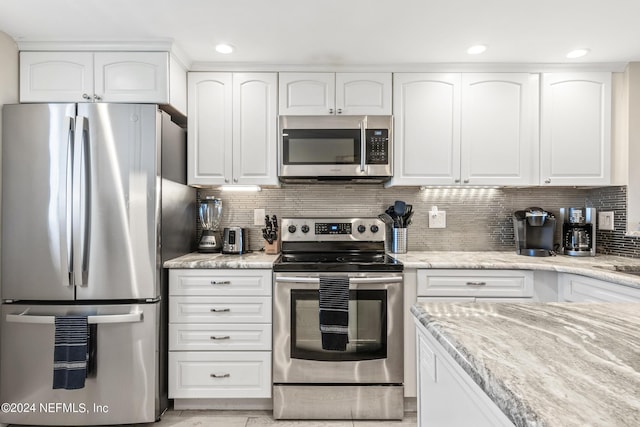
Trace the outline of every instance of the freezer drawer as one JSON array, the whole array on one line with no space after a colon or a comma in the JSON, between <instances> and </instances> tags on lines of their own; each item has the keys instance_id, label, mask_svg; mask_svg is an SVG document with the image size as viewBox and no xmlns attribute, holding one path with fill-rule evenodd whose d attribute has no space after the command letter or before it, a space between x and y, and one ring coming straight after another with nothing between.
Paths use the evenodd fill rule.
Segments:
<instances>
[{"instance_id":1,"label":"freezer drawer","mask_svg":"<svg viewBox=\"0 0 640 427\"><path fill-rule=\"evenodd\" d=\"M91 425L153 422L157 419L158 383L158 362L159 350L157 327L159 319L159 304L86 306L82 305L29 305L7 304L2 306L0 323L1 333L0 364L0 402L8 403L13 410L0 412L0 423L47 425ZM89 323L95 323L97 332L96 364L95 375L86 379L84 388L76 390L53 389L54 315L85 314L89 315Z\"/></svg>"}]
</instances>

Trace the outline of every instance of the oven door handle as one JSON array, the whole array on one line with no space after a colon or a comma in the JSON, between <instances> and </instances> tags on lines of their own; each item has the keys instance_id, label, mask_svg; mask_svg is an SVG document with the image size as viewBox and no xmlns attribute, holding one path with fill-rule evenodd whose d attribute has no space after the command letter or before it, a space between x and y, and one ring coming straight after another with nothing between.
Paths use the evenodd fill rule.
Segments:
<instances>
[{"instance_id":1,"label":"oven door handle","mask_svg":"<svg viewBox=\"0 0 640 427\"><path fill-rule=\"evenodd\" d=\"M399 283L403 281L403 276L390 276L386 277L356 277L350 278L350 283L355 284L368 284L391 283ZM290 277L284 276L282 277L276 277L276 282L287 283L292 283L319 284L319 277Z\"/></svg>"}]
</instances>

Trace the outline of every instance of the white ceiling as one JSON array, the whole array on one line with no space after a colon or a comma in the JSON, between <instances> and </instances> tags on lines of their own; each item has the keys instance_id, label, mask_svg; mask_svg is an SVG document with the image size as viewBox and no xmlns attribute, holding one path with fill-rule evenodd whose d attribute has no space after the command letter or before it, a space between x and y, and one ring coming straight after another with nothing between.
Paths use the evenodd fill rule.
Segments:
<instances>
[{"instance_id":1,"label":"white ceiling","mask_svg":"<svg viewBox=\"0 0 640 427\"><path fill-rule=\"evenodd\" d=\"M640 61L640 0L301 0L0 0L0 29L19 41L138 41L171 40L191 65L214 63L334 65L339 66L385 64L483 63L523 63L546 64L589 63L621 63ZM565 58L566 52L579 47L588 47L592 52L583 58L571 60ZM231 43L237 50L231 55L218 54L213 47L218 42ZM484 54L471 57L465 50L473 44L486 44L489 48Z\"/></svg>"}]
</instances>

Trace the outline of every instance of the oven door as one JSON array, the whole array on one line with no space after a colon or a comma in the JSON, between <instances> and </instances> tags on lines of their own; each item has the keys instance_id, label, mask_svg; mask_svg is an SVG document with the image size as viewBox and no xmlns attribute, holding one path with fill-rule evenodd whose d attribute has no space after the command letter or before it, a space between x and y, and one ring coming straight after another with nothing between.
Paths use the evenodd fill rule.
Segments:
<instances>
[{"instance_id":1,"label":"oven door","mask_svg":"<svg viewBox=\"0 0 640 427\"><path fill-rule=\"evenodd\" d=\"M274 291L274 342L273 349L274 365L273 369L274 383L316 383L403 384L403 338L402 293L403 275L395 273L350 273L349 318L349 343L345 351L322 350L319 326L319 273L276 273ZM326 275L343 275L346 273L326 273Z\"/></svg>"}]
</instances>

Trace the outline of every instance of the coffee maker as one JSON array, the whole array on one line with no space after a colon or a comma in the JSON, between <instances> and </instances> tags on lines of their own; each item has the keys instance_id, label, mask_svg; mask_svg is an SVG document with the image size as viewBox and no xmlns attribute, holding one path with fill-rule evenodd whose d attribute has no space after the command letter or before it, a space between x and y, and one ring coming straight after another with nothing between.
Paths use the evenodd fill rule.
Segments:
<instances>
[{"instance_id":1,"label":"coffee maker","mask_svg":"<svg viewBox=\"0 0 640 427\"><path fill-rule=\"evenodd\" d=\"M554 254L554 237L556 226L556 219L553 214L537 207L530 207L526 209L514 212L513 218L514 226L514 232L517 254L536 257L549 256Z\"/></svg>"},{"instance_id":2,"label":"coffee maker","mask_svg":"<svg viewBox=\"0 0 640 427\"><path fill-rule=\"evenodd\" d=\"M222 201L211 196L208 196L201 200L199 208L199 216L203 231L198 246L198 251L204 253L209 253L220 252L222 248L222 238L219 227L222 211Z\"/></svg>"},{"instance_id":3,"label":"coffee maker","mask_svg":"<svg viewBox=\"0 0 640 427\"><path fill-rule=\"evenodd\" d=\"M578 208L560 208L560 219L562 222L562 244L561 253L572 256L595 256L596 248L596 208L576 207Z\"/></svg>"}]
</instances>

